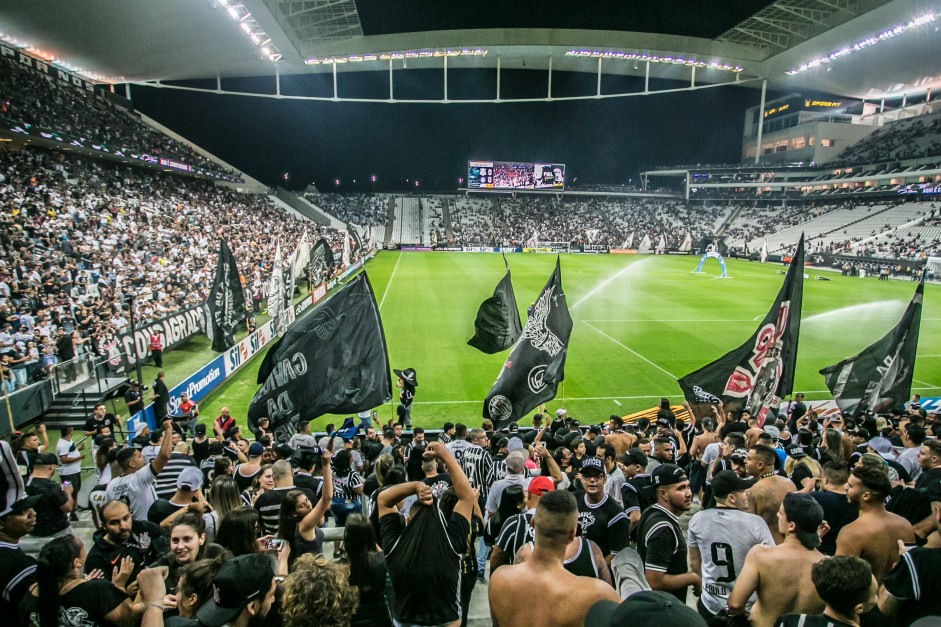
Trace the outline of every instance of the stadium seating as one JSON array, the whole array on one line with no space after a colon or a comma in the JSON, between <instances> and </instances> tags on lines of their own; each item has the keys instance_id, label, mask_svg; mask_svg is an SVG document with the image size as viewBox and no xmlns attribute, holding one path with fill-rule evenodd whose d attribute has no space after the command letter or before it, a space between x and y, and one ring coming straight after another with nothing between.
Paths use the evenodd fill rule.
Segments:
<instances>
[{"instance_id":1,"label":"stadium seating","mask_svg":"<svg viewBox=\"0 0 941 627\"><path fill-rule=\"evenodd\" d=\"M843 164L849 165L887 162L941 155L941 112L937 112L886 124L866 137L848 147L832 162L828 166Z\"/></svg>"}]
</instances>

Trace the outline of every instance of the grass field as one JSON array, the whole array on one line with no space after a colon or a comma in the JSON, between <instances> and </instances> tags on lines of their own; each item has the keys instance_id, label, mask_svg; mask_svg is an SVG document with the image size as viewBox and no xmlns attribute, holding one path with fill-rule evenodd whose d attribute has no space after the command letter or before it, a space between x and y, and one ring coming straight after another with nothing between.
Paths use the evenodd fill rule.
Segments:
<instances>
[{"instance_id":1,"label":"grass field","mask_svg":"<svg viewBox=\"0 0 941 627\"><path fill-rule=\"evenodd\" d=\"M574 322L565 372L564 404L572 416L595 423L613 413L624 414L650 407L662 396L682 401L676 379L709 362L746 340L766 313L783 280L779 265L727 260L730 279L717 279L718 265L705 265L706 274L693 274L697 259L683 256L563 255L561 259L563 286ZM500 255L463 253L406 253L382 251L366 268L379 304L393 368L415 367L419 381L413 413L414 425L437 428L445 420L479 423L483 400L508 353L485 355L467 345L479 303L490 294L504 272ZM912 282L841 277L838 273L809 269L805 287L796 387L812 400L830 399L818 370L856 352L879 338L897 322L915 289ZM938 286L928 285L926 291L914 388L925 396L941 392L941 318L934 308L940 294ZM507 255L522 319L552 271L555 255ZM257 387L254 382L260 358L255 360L202 404L203 417L215 417L223 404L242 418ZM379 411L387 419L394 410L391 403ZM563 405L562 390L549 409ZM315 430L328 422L327 416L315 422ZM830 282L813 280L814 275L826 276Z\"/></svg>"}]
</instances>

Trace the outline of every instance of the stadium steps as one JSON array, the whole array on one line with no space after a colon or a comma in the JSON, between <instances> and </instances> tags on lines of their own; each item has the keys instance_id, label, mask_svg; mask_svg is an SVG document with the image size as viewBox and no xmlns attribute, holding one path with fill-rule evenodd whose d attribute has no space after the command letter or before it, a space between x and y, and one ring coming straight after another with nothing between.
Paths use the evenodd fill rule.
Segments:
<instances>
[{"instance_id":1,"label":"stadium steps","mask_svg":"<svg viewBox=\"0 0 941 627\"><path fill-rule=\"evenodd\" d=\"M718 226L715 232L716 237L724 237L725 233L731 224L732 225L742 211L742 206L736 206Z\"/></svg>"},{"instance_id":2,"label":"stadium steps","mask_svg":"<svg viewBox=\"0 0 941 627\"><path fill-rule=\"evenodd\" d=\"M342 232L346 230L346 223L321 208L310 200L277 187L277 197L313 221L322 224L327 224L329 227ZM296 200L296 204L292 201Z\"/></svg>"},{"instance_id":3,"label":"stadium steps","mask_svg":"<svg viewBox=\"0 0 941 627\"><path fill-rule=\"evenodd\" d=\"M449 199L442 199L442 217L446 236L449 242L454 241L454 237L450 213L451 205Z\"/></svg>"},{"instance_id":4,"label":"stadium steps","mask_svg":"<svg viewBox=\"0 0 941 627\"><path fill-rule=\"evenodd\" d=\"M385 232L383 240L384 245L388 246L391 242L393 238L395 225L395 197L390 195L389 197Z\"/></svg>"},{"instance_id":5,"label":"stadium steps","mask_svg":"<svg viewBox=\"0 0 941 627\"><path fill-rule=\"evenodd\" d=\"M99 380L92 379L71 387L62 387L48 408L44 412L42 421L50 429L60 429L66 425L77 426L84 425L85 421L93 412L95 405L120 396L128 385L129 379L117 377L104 377Z\"/></svg>"}]
</instances>

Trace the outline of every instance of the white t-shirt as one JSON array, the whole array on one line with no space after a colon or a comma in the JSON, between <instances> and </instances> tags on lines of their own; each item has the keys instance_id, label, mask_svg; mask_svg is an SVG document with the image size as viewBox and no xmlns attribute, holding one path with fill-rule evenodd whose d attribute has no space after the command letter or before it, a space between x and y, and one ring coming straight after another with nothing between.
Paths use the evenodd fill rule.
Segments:
<instances>
[{"instance_id":1,"label":"white t-shirt","mask_svg":"<svg viewBox=\"0 0 941 627\"><path fill-rule=\"evenodd\" d=\"M56 442L56 455L60 458L60 462L59 475L72 475L81 473L81 461L74 442L61 438ZM61 463L61 457L68 456L76 460L68 463Z\"/></svg>"},{"instance_id":2,"label":"white t-shirt","mask_svg":"<svg viewBox=\"0 0 941 627\"><path fill-rule=\"evenodd\" d=\"M129 475L113 478L106 489L106 495L109 500L118 499L128 504L133 520L147 521L147 514L151 506L157 499L153 484L155 479L155 475L149 462L146 466Z\"/></svg>"},{"instance_id":3,"label":"white t-shirt","mask_svg":"<svg viewBox=\"0 0 941 627\"><path fill-rule=\"evenodd\" d=\"M728 597L744 564L747 553L754 546L760 544L771 547L776 546L766 522L757 515L730 508L714 508L698 512L690 519L687 543L689 548L698 548L701 556L702 584L701 601L710 612L716 614L727 606ZM750 609L757 597L753 594L745 606Z\"/></svg>"}]
</instances>

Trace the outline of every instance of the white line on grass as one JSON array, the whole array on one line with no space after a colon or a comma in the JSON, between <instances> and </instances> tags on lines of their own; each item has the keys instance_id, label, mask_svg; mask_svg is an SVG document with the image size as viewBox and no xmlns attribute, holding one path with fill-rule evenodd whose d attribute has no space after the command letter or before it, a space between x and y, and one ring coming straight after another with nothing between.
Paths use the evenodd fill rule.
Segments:
<instances>
[{"instance_id":1,"label":"white line on grass","mask_svg":"<svg viewBox=\"0 0 941 627\"><path fill-rule=\"evenodd\" d=\"M675 380L679 378L642 355L622 343L599 329L588 322L583 320L582 322L597 332L634 355L665 374Z\"/></svg>"},{"instance_id":2,"label":"white line on grass","mask_svg":"<svg viewBox=\"0 0 941 627\"><path fill-rule=\"evenodd\" d=\"M750 322L750 319L587 319L582 322L632 322L655 323L665 323L680 322L684 323L703 322L715 322L719 323L734 322Z\"/></svg>"},{"instance_id":3,"label":"white line on grass","mask_svg":"<svg viewBox=\"0 0 941 627\"><path fill-rule=\"evenodd\" d=\"M927 382L912 378L913 382L921 384L930 388L934 388L937 387Z\"/></svg>"},{"instance_id":4,"label":"white line on grass","mask_svg":"<svg viewBox=\"0 0 941 627\"><path fill-rule=\"evenodd\" d=\"M396 272L401 258L403 253L401 251L398 257L392 273L390 276L389 280L383 294L383 296L379 304L379 310L381 311L383 305Z\"/></svg>"}]
</instances>

